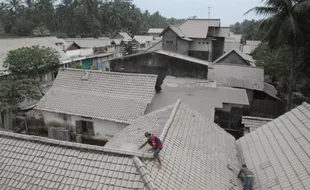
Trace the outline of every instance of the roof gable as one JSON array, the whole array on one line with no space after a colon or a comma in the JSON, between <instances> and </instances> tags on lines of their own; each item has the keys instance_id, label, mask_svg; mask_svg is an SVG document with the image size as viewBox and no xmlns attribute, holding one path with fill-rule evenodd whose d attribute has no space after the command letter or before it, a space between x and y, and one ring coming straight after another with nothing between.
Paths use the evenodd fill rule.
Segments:
<instances>
[{"instance_id":1,"label":"roof gable","mask_svg":"<svg viewBox=\"0 0 310 190\"><path fill-rule=\"evenodd\" d=\"M244 53L238 49L233 49L228 52L224 54L216 60L215 59L214 63L218 63L220 62L228 56L232 54L234 54L238 55L241 59L245 61L245 63L249 65L250 66L256 67L255 62L256 61L252 58L253 57Z\"/></svg>"},{"instance_id":2,"label":"roof gable","mask_svg":"<svg viewBox=\"0 0 310 190\"><path fill-rule=\"evenodd\" d=\"M83 116L125 123L129 123L138 117L143 115L148 103L150 103L155 93L156 75L119 73L98 71L86 71L74 69L67 69L69 70L60 71L50 91L41 99L36 108L39 110Z\"/></svg>"},{"instance_id":3,"label":"roof gable","mask_svg":"<svg viewBox=\"0 0 310 190\"><path fill-rule=\"evenodd\" d=\"M309 179L310 167L309 161L310 157L310 105L304 102L303 104L272 121L265 125L246 135L237 141L237 144L240 150L240 154L243 155L244 163L255 173L254 188L255 190L276 189L282 189L286 188L291 189L309 189L310 187Z\"/></svg>"}]
</instances>

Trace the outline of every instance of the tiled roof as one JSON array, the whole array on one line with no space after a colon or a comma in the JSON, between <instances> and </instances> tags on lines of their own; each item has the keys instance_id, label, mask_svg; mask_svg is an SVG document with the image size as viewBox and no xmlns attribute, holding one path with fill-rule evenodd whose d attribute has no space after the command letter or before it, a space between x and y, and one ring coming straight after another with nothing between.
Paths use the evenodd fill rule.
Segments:
<instances>
[{"instance_id":1,"label":"tiled roof","mask_svg":"<svg viewBox=\"0 0 310 190\"><path fill-rule=\"evenodd\" d=\"M211 81L204 80L192 79L167 76L164 81L162 85L162 89L161 93L156 94L151 103L148 107L147 110L148 113L165 107L174 103L179 99L184 103L190 106L199 112L204 116L212 120L214 119L215 108L223 108L224 103L230 104L245 105L249 105L248 98L245 89L239 89L223 87L212 87Z\"/></svg>"},{"instance_id":2,"label":"tiled roof","mask_svg":"<svg viewBox=\"0 0 310 190\"><path fill-rule=\"evenodd\" d=\"M294 189L303 190L310 189L310 105L304 102L302 105L296 108L274 120L239 139L237 142L241 154L244 158L244 163L254 172L256 177L254 181L254 190L279 189Z\"/></svg>"},{"instance_id":3,"label":"tiled roof","mask_svg":"<svg viewBox=\"0 0 310 190\"><path fill-rule=\"evenodd\" d=\"M163 148L160 154L163 164L162 168L158 169L154 161L142 160L146 171L149 175L157 188L162 190L169 189L187 190L212 189L241 189L240 183L235 172L227 168L228 164L234 168L239 168L235 139L231 135L208 119L181 102L178 101L171 112L171 107L149 114L148 117L145 116L126 128L105 145L109 148L112 147L120 147L122 151L136 149L145 141L144 132L148 131L155 132L163 141ZM170 114L169 118L162 116ZM165 121L166 125L162 125ZM144 152L148 148L144 148Z\"/></svg>"},{"instance_id":4,"label":"tiled roof","mask_svg":"<svg viewBox=\"0 0 310 190\"><path fill-rule=\"evenodd\" d=\"M124 32L119 32L119 36L120 34L123 38L124 39L132 39L129 35L128 33Z\"/></svg>"},{"instance_id":5,"label":"tiled roof","mask_svg":"<svg viewBox=\"0 0 310 190\"><path fill-rule=\"evenodd\" d=\"M260 68L256 67L241 66L229 65L216 64L213 69L210 69L208 75L208 79L216 81L218 85L221 85L231 87L243 88L247 89L263 91L264 87L264 70Z\"/></svg>"},{"instance_id":6,"label":"tiled roof","mask_svg":"<svg viewBox=\"0 0 310 190\"><path fill-rule=\"evenodd\" d=\"M60 56L60 61L68 59L70 58L62 51L62 49L57 46L51 38L39 37L37 38L26 38L6 39L0 39L0 70L5 70L7 69L3 67L3 64L9 51L18 49L24 47L29 47L39 45L37 46L42 46L50 48L52 48L58 52Z\"/></svg>"},{"instance_id":7,"label":"tiled roof","mask_svg":"<svg viewBox=\"0 0 310 190\"><path fill-rule=\"evenodd\" d=\"M225 38L229 36L230 32L230 27L221 27L217 29L216 34L217 37L225 37Z\"/></svg>"},{"instance_id":8,"label":"tiled roof","mask_svg":"<svg viewBox=\"0 0 310 190\"><path fill-rule=\"evenodd\" d=\"M17 134L0 131L0 150L1 154L0 163L0 185L1 189L8 189L12 190L23 189L83 189L87 190L96 189L121 189L125 190L149 189L139 171L132 156L122 155L106 151L104 148L93 146L60 141L50 139Z\"/></svg>"},{"instance_id":9,"label":"tiled roof","mask_svg":"<svg viewBox=\"0 0 310 190\"><path fill-rule=\"evenodd\" d=\"M141 36L136 35L133 39L134 39L141 44L146 44L144 43L149 42L154 41L154 37L152 36Z\"/></svg>"},{"instance_id":10,"label":"tiled roof","mask_svg":"<svg viewBox=\"0 0 310 190\"><path fill-rule=\"evenodd\" d=\"M64 40L66 40L66 42L71 43L69 42L74 42L78 45L83 48L90 48L99 47L103 47L111 45L111 41L112 43L113 39L93 39L77 38L69 38Z\"/></svg>"},{"instance_id":11,"label":"tiled roof","mask_svg":"<svg viewBox=\"0 0 310 190\"><path fill-rule=\"evenodd\" d=\"M251 132L259 128L264 125L273 120L274 119L267 118L253 117L247 116L243 116L242 119L242 124L244 124L245 128L246 128L250 131L247 132Z\"/></svg>"},{"instance_id":12,"label":"tiled roof","mask_svg":"<svg viewBox=\"0 0 310 190\"><path fill-rule=\"evenodd\" d=\"M216 60L215 59L214 63L218 63L219 62L226 57L232 53L236 53L238 55L251 66L256 67L255 62L256 61L252 58L253 57L244 53L238 49L233 49L231 50L228 52L227 52L220 57Z\"/></svg>"},{"instance_id":13,"label":"tiled roof","mask_svg":"<svg viewBox=\"0 0 310 190\"><path fill-rule=\"evenodd\" d=\"M186 21L179 25L179 27L183 34L189 38L206 38L208 33L209 27L220 27L220 19L190 19Z\"/></svg>"},{"instance_id":14,"label":"tiled roof","mask_svg":"<svg viewBox=\"0 0 310 190\"><path fill-rule=\"evenodd\" d=\"M157 79L157 75L133 74L96 71L87 71L88 79L84 81L82 78L84 74L83 70L71 69L60 71L50 91L41 99L36 108L39 110L83 116L125 123L129 123L138 117L143 115L147 105L150 103L155 93L155 84Z\"/></svg>"},{"instance_id":15,"label":"tiled roof","mask_svg":"<svg viewBox=\"0 0 310 190\"><path fill-rule=\"evenodd\" d=\"M159 34L165 29L161 28L150 28L148 31L149 34L155 33L158 34Z\"/></svg>"}]
</instances>

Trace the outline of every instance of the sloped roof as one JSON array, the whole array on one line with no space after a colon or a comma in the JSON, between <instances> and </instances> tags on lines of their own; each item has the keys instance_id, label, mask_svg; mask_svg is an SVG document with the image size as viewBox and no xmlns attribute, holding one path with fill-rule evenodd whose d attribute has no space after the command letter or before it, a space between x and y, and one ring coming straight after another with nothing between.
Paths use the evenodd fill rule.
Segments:
<instances>
[{"instance_id":1,"label":"sloped roof","mask_svg":"<svg viewBox=\"0 0 310 190\"><path fill-rule=\"evenodd\" d=\"M145 52L143 53L158 51L158 50L162 50L162 40L159 41L155 43L155 44L148 48L142 51Z\"/></svg>"},{"instance_id":2,"label":"sloped roof","mask_svg":"<svg viewBox=\"0 0 310 190\"><path fill-rule=\"evenodd\" d=\"M0 165L1 169L0 176L0 180L1 188L13 190L22 189L111 189L109 188L134 190L141 189L149 189L139 171L132 156L121 155L110 151L102 147L93 146L67 142L38 137L23 135L0 131L0 144L1 158Z\"/></svg>"},{"instance_id":3,"label":"sloped roof","mask_svg":"<svg viewBox=\"0 0 310 190\"><path fill-rule=\"evenodd\" d=\"M213 80L217 82L218 85L221 85L231 87L242 88L254 90L263 91L264 89L264 70L260 68L256 67L240 66L231 65L227 64L215 64L212 70L209 70L208 77L209 80Z\"/></svg>"},{"instance_id":4,"label":"sloped roof","mask_svg":"<svg viewBox=\"0 0 310 190\"><path fill-rule=\"evenodd\" d=\"M87 71L88 79L84 81L82 78L84 74L83 70L69 69L68 70L60 71L51 89L40 101L36 107L39 110L83 116L124 123L129 123L133 120L143 115L148 103L150 103L155 93L155 84L157 79L157 75L133 74L96 71Z\"/></svg>"},{"instance_id":5,"label":"sloped roof","mask_svg":"<svg viewBox=\"0 0 310 190\"><path fill-rule=\"evenodd\" d=\"M113 40L114 39L93 39L77 38L69 38L64 40L66 40L66 42L71 43L69 42L74 42L81 47L86 48L103 47L110 45Z\"/></svg>"},{"instance_id":6,"label":"sloped roof","mask_svg":"<svg viewBox=\"0 0 310 190\"><path fill-rule=\"evenodd\" d=\"M42 46L50 48L52 48L58 52L60 56L60 60L62 61L63 60L69 59L69 58L61 48L58 47L53 40L53 38L49 37L39 37L37 38L26 38L0 39L0 70L5 70L7 69L3 67L3 64L9 51L15 50L24 47L29 47L39 45L37 46Z\"/></svg>"},{"instance_id":7,"label":"sloped roof","mask_svg":"<svg viewBox=\"0 0 310 190\"><path fill-rule=\"evenodd\" d=\"M134 39L141 44L146 44L144 43L149 42L154 41L154 37L152 36L141 36L136 35L133 39Z\"/></svg>"},{"instance_id":8,"label":"sloped roof","mask_svg":"<svg viewBox=\"0 0 310 190\"><path fill-rule=\"evenodd\" d=\"M251 132L261 127L269 122L270 122L274 119L267 118L255 117L247 116L243 116L242 119L242 125L243 123L245 127L249 129L249 132Z\"/></svg>"},{"instance_id":9,"label":"sloped roof","mask_svg":"<svg viewBox=\"0 0 310 190\"><path fill-rule=\"evenodd\" d=\"M189 19L179 25L179 27L183 34L189 38L206 38L208 34L209 27L220 27L220 19Z\"/></svg>"},{"instance_id":10,"label":"sloped roof","mask_svg":"<svg viewBox=\"0 0 310 190\"><path fill-rule=\"evenodd\" d=\"M310 105L304 102L303 104L265 125L246 135L237 141L237 144L240 150L240 154L244 156L244 163L247 164L248 168L254 172L256 177L254 181L254 190L277 189L310 189L310 180L309 176L310 170Z\"/></svg>"},{"instance_id":11,"label":"sloped roof","mask_svg":"<svg viewBox=\"0 0 310 190\"><path fill-rule=\"evenodd\" d=\"M253 41L247 40L246 43L247 44L243 46L243 52L247 54L251 54L258 46L261 42L262 41Z\"/></svg>"},{"instance_id":12,"label":"sloped roof","mask_svg":"<svg viewBox=\"0 0 310 190\"><path fill-rule=\"evenodd\" d=\"M179 99L184 103L190 106L209 119L214 121L215 108L223 108L223 103L242 105L249 105L248 98L245 89L239 89L224 87L214 87L211 81L204 80L166 76L164 80L162 86L161 84L162 89L161 93L157 93L154 97L150 105L148 106L147 111L148 113L165 107L174 103Z\"/></svg>"},{"instance_id":13,"label":"sloped roof","mask_svg":"<svg viewBox=\"0 0 310 190\"><path fill-rule=\"evenodd\" d=\"M160 35L161 37L167 30L171 29L177 36L183 40L190 41L191 41L193 40L189 38L182 32L178 26L172 25L170 26L169 26L165 29L164 29Z\"/></svg>"},{"instance_id":14,"label":"sloped roof","mask_svg":"<svg viewBox=\"0 0 310 190\"><path fill-rule=\"evenodd\" d=\"M150 28L148 31L149 34L153 33L158 34L163 33L161 32L165 29L163 28Z\"/></svg>"},{"instance_id":15,"label":"sloped roof","mask_svg":"<svg viewBox=\"0 0 310 190\"><path fill-rule=\"evenodd\" d=\"M237 175L227 167L229 165L235 168L239 168L235 141L233 137L224 130L202 115L179 101L173 108L169 107L149 114L139 119L133 124L129 126L115 136L106 145L106 147L120 149L123 151L136 151L139 146L146 141L144 134L147 130L155 133L162 139L164 147L160 154L163 164L163 169L158 169L154 161L142 160L146 172L151 178L157 189L184 189L188 190L209 189L228 189L232 188L241 190L240 182L237 179ZM147 146L141 151L146 152ZM170 114L169 118L162 116L166 115ZM235 185L230 181L234 181Z\"/></svg>"},{"instance_id":16,"label":"sloped roof","mask_svg":"<svg viewBox=\"0 0 310 190\"><path fill-rule=\"evenodd\" d=\"M265 82L264 85L264 89L263 91L270 96L278 100L280 100L279 96L278 98L278 93L275 87L272 85Z\"/></svg>"},{"instance_id":17,"label":"sloped roof","mask_svg":"<svg viewBox=\"0 0 310 190\"><path fill-rule=\"evenodd\" d=\"M252 58L253 57L244 53L238 49L233 49L228 52L224 54L216 60L215 59L214 63L218 63L219 62L232 53L236 53L238 55L247 63L248 63L248 65L255 67L256 67L255 62L256 61Z\"/></svg>"},{"instance_id":18,"label":"sloped roof","mask_svg":"<svg viewBox=\"0 0 310 190\"><path fill-rule=\"evenodd\" d=\"M124 32L119 32L118 34L124 38L122 39L132 39L128 33Z\"/></svg>"},{"instance_id":19,"label":"sloped roof","mask_svg":"<svg viewBox=\"0 0 310 190\"><path fill-rule=\"evenodd\" d=\"M225 37L225 38L229 36L230 32L230 27L221 27L217 29L216 34L217 37Z\"/></svg>"}]
</instances>

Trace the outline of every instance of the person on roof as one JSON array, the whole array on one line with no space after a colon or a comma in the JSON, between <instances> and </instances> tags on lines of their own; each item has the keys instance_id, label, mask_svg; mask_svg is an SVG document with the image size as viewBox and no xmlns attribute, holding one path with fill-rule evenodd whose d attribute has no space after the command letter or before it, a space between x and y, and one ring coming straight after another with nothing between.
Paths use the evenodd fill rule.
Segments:
<instances>
[{"instance_id":1,"label":"person on roof","mask_svg":"<svg viewBox=\"0 0 310 190\"><path fill-rule=\"evenodd\" d=\"M159 156L159 152L160 152L163 146L161 141L156 135L146 132L145 135L146 138L148 138L146 142L139 147L139 149L143 148L146 144L149 144L152 148L148 150L154 152L154 156L157 160L159 162L159 166L161 166L161 160Z\"/></svg>"},{"instance_id":2,"label":"person on roof","mask_svg":"<svg viewBox=\"0 0 310 190\"><path fill-rule=\"evenodd\" d=\"M252 190L253 180L254 182L254 177L255 177L253 172L249 170L245 164L243 164L242 167L239 172L238 177L239 178L243 180L244 186L244 190Z\"/></svg>"}]
</instances>

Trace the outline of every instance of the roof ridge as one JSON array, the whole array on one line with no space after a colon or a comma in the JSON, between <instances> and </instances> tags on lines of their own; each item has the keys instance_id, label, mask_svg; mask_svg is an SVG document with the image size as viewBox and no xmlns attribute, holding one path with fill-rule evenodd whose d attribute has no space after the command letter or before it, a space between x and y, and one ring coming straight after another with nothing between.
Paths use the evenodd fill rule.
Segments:
<instances>
[{"instance_id":1,"label":"roof ridge","mask_svg":"<svg viewBox=\"0 0 310 190\"><path fill-rule=\"evenodd\" d=\"M303 102L302 105L305 106L309 111L310 109L310 104L306 102Z\"/></svg>"},{"instance_id":2,"label":"roof ridge","mask_svg":"<svg viewBox=\"0 0 310 190\"><path fill-rule=\"evenodd\" d=\"M57 140L44 137L29 135L20 134L11 132L3 131L0 130L0 136L4 136L12 138L26 140L30 141L43 143L53 145L70 148L81 149L86 149L88 150L101 152L109 154L109 153L127 156L135 156L149 159L153 158L153 154L146 153L142 153L131 151L120 150L120 149L109 148L102 146L91 145L78 143L65 141Z\"/></svg>"},{"instance_id":3,"label":"roof ridge","mask_svg":"<svg viewBox=\"0 0 310 190\"><path fill-rule=\"evenodd\" d=\"M173 110L172 111L172 112L165 126L162 131L161 135L160 136L161 141L164 142L164 140L172 123L172 121L173 121L177 111L181 102L181 101L182 100L178 99Z\"/></svg>"},{"instance_id":4,"label":"roof ridge","mask_svg":"<svg viewBox=\"0 0 310 190\"><path fill-rule=\"evenodd\" d=\"M242 116L242 118L246 119L259 120L264 120L271 121L275 119L269 118L258 117L246 116Z\"/></svg>"},{"instance_id":5,"label":"roof ridge","mask_svg":"<svg viewBox=\"0 0 310 190\"><path fill-rule=\"evenodd\" d=\"M157 189L154 184L152 179L151 178L149 174L150 173L146 171L145 166L140 159L136 156L134 156L133 159L135 166L136 164L137 169L139 172L144 182L146 187L150 190L155 190Z\"/></svg>"},{"instance_id":6,"label":"roof ridge","mask_svg":"<svg viewBox=\"0 0 310 190\"><path fill-rule=\"evenodd\" d=\"M159 75L151 74L136 73L132 73L118 72L105 71L101 70L85 70L86 71L92 73L99 73L104 74L115 75L119 75L136 76L147 76L151 77L151 76L155 77L156 75L156 77ZM63 71L69 71L84 72L84 70L84 69L67 68L62 70Z\"/></svg>"}]
</instances>

